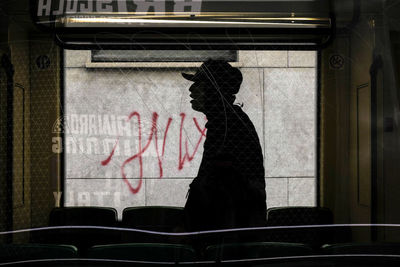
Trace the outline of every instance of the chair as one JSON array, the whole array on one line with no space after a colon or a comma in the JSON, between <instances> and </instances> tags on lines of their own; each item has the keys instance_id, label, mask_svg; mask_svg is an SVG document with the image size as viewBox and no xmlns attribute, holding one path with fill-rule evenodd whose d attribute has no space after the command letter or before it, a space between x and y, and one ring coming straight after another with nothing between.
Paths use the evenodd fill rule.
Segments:
<instances>
[{"instance_id":1,"label":"chair","mask_svg":"<svg viewBox=\"0 0 400 267\"><path fill-rule=\"evenodd\" d=\"M115 243L119 243L121 233L113 230L80 228L63 228L61 229L53 229L40 234L39 238L37 238L38 234L35 234L35 241L40 241L41 243L62 244L66 244L73 245L77 247L80 255L84 255L89 247L95 245ZM112 208L94 207L67 207L63 208L55 208L50 212L49 226L97 226L112 227L116 226L117 220L117 214L116 210Z\"/></svg>"},{"instance_id":2,"label":"chair","mask_svg":"<svg viewBox=\"0 0 400 267\"><path fill-rule=\"evenodd\" d=\"M183 208L178 207L158 206L149 206L145 207L137 207L125 208L123 211L122 225L126 227L130 227L134 228L151 230L156 231L161 231L170 232L178 227L182 226L183 218Z\"/></svg>"},{"instance_id":3,"label":"chair","mask_svg":"<svg viewBox=\"0 0 400 267\"><path fill-rule=\"evenodd\" d=\"M62 208L54 208L50 214L49 225L52 226L76 225L99 226L115 226L117 221L117 213L114 208L98 207L66 207Z\"/></svg>"},{"instance_id":4,"label":"chair","mask_svg":"<svg viewBox=\"0 0 400 267\"><path fill-rule=\"evenodd\" d=\"M371 254L400 255L400 243L345 243L343 244L334 244L324 245L321 250L322 253L327 254Z\"/></svg>"},{"instance_id":5,"label":"chair","mask_svg":"<svg viewBox=\"0 0 400 267\"><path fill-rule=\"evenodd\" d=\"M37 244L8 244L6 245L0 245L0 263L23 261L53 259L60 259L73 258L77 257L77 248L73 246L69 245L59 245Z\"/></svg>"},{"instance_id":6,"label":"chair","mask_svg":"<svg viewBox=\"0 0 400 267\"><path fill-rule=\"evenodd\" d=\"M329 224L333 224L333 215L330 209L321 207L278 207L276 208L271 208L267 210L267 219L268 225L308 225Z\"/></svg>"},{"instance_id":7,"label":"chair","mask_svg":"<svg viewBox=\"0 0 400 267\"><path fill-rule=\"evenodd\" d=\"M320 253L330 260L333 265L336 266L400 266L400 243L345 243L341 244L335 244L325 245L321 248ZM331 258L327 257L329 255L333 256Z\"/></svg>"},{"instance_id":8,"label":"chair","mask_svg":"<svg viewBox=\"0 0 400 267\"><path fill-rule=\"evenodd\" d=\"M277 257L299 256L310 255L313 253L313 250L309 247L303 244L290 243L268 242L254 242L250 243L233 243L229 244L215 245L207 247L205 252L205 256L207 260L215 261L234 260L250 260Z\"/></svg>"},{"instance_id":9,"label":"chair","mask_svg":"<svg viewBox=\"0 0 400 267\"><path fill-rule=\"evenodd\" d=\"M161 232L178 232L183 230L183 208L178 207L158 206L147 206L145 207L137 207L125 208L123 211L122 222L122 226L126 228L131 228ZM159 243L172 242L173 237L151 234L144 234L128 232L123 234L123 242L146 242Z\"/></svg>"},{"instance_id":10,"label":"chair","mask_svg":"<svg viewBox=\"0 0 400 267\"><path fill-rule=\"evenodd\" d=\"M133 243L131 244L101 245L92 247L88 253L88 258L93 259L100 259L123 260L139 261L160 262L169 262L173 263L182 262L192 262L196 260L195 251L191 247L182 245L151 243Z\"/></svg>"},{"instance_id":11,"label":"chair","mask_svg":"<svg viewBox=\"0 0 400 267\"><path fill-rule=\"evenodd\" d=\"M271 208L267 210L267 222L268 226L285 226L308 225L316 225L333 224L333 214L328 208L316 207L280 207L278 208ZM269 234L267 234L269 241L280 242L302 243L310 245L315 248L317 248L324 244L331 243L334 236L334 228L322 228L317 228L283 229L271 230Z\"/></svg>"}]
</instances>

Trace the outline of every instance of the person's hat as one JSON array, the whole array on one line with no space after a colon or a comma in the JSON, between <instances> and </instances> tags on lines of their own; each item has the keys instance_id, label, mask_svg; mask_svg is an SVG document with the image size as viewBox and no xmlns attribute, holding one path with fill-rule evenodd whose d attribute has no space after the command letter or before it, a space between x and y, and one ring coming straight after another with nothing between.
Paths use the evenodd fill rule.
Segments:
<instances>
[{"instance_id":1,"label":"person's hat","mask_svg":"<svg viewBox=\"0 0 400 267\"><path fill-rule=\"evenodd\" d=\"M182 75L185 79L196 82L197 81L201 81L208 82L216 88L221 90L222 93L232 94L236 94L238 92L243 79L242 75L239 69L232 67L228 62L221 60L212 60L210 59L202 64L195 74L182 73Z\"/></svg>"}]
</instances>

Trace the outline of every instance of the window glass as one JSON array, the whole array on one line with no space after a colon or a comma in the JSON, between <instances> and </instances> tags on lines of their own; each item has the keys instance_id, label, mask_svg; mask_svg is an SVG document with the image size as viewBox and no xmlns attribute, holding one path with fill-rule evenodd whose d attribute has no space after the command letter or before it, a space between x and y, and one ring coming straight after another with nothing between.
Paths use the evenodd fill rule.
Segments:
<instances>
[{"instance_id":1,"label":"window glass","mask_svg":"<svg viewBox=\"0 0 400 267\"><path fill-rule=\"evenodd\" d=\"M201 51L193 50L170 50L166 51L154 50L93 50L91 53L91 58L92 62L200 62L208 60L208 59L223 60L231 62L237 61L237 51L229 50L215 50Z\"/></svg>"},{"instance_id":2,"label":"window glass","mask_svg":"<svg viewBox=\"0 0 400 267\"><path fill-rule=\"evenodd\" d=\"M207 118L203 113L191 109L189 88L192 82L183 78L181 72L194 73L200 64L187 67L184 62L175 62L164 68L137 65L133 62L127 66L115 62L107 65L86 64L92 57L110 55L116 61L124 61L121 51L111 53L104 51L98 52L65 50L65 143L66 147L65 206L109 206L117 208L120 217L123 208L135 206L184 206L189 185L197 174L202 158ZM235 102L242 107L254 124L263 151L268 208L280 206L312 206L316 204L315 179L316 76L316 51L228 51L220 55L238 55L238 61L231 64L241 70L243 81ZM215 56L215 51L167 51L151 51L125 51L127 61L137 55L142 60L181 58L192 61Z\"/></svg>"}]
</instances>

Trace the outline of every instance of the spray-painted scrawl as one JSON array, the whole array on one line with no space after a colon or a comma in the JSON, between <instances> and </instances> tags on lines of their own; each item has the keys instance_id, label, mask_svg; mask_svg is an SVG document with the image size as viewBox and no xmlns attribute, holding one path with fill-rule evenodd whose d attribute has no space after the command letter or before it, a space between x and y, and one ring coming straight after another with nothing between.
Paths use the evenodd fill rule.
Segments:
<instances>
[{"instance_id":1,"label":"spray-painted scrawl","mask_svg":"<svg viewBox=\"0 0 400 267\"><path fill-rule=\"evenodd\" d=\"M129 116L128 120L131 120L134 116L137 120L138 126L139 147L138 152L127 158L121 165L121 174L124 181L132 193L136 194L141 189L144 168L143 167L142 155L147 151L153 141L156 149L159 171L159 177L163 178L163 159L165 151L165 147L169 128L173 118L168 118L168 120L165 127L162 145L159 145L157 132L158 120L158 114L154 111L152 119L152 126L146 142L142 143L142 129L140 112L132 112ZM182 112L181 115L179 138L179 148L178 171L183 168L185 161L191 161L196 153L202 141L205 136L206 128L201 128L196 118L192 118L195 125L199 132L199 138L192 153L189 152L187 138L183 143L182 129L183 131L183 125L186 115ZM125 166L136 160L139 164L139 182L137 186L132 186L127 177L125 170ZM103 160L101 164L106 167L111 161L116 149L119 144L119 139L117 139L114 147L107 159ZM184 148L182 147L184 142Z\"/></svg>"},{"instance_id":2,"label":"spray-painted scrawl","mask_svg":"<svg viewBox=\"0 0 400 267\"><path fill-rule=\"evenodd\" d=\"M186 120L187 115L184 112L179 114L180 120L174 120L171 116L165 121L159 121L159 114L153 111L151 120L142 117L139 112L135 111L127 116L119 116L104 114L100 115L88 114L71 114L56 121L53 127L53 131L59 132L64 131L66 135L65 149L67 154L98 155L105 158L98 162L105 170L110 167L110 163L114 160L120 169L120 176L123 180L131 193L135 194L139 192L142 186L142 180L146 175L146 165L143 160L144 156L157 162L158 170L160 179L165 176L163 165L166 148L177 151L178 158L173 159L176 163L175 171L181 171L184 167L186 162L191 162L194 158L205 138L206 127L202 126L206 121L206 117L201 123L198 118L193 117L191 121ZM184 126L197 128L198 135L194 137L195 141L190 149L189 144L189 140L184 131ZM130 175L139 178L137 185L132 185L126 170L128 166L135 172ZM179 133L170 134L170 128L172 124L179 124ZM58 140L53 140L53 146L59 147L62 142ZM115 156L120 159L115 161ZM174 147L174 144L179 144Z\"/></svg>"}]
</instances>

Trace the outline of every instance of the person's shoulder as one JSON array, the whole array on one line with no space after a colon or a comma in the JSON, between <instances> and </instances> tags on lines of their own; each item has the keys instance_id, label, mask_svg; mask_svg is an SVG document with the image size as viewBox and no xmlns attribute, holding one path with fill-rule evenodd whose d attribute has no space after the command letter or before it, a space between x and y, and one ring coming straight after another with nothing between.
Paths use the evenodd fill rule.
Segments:
<instances>
[{"instance_id":1,"label":"person's shoulder","mask_svg":"<svg viewBox=\"0 0 400 267\"><path fill-rule=\"evenodd\" d=\"M241 106L237 104L234 104L233 106L234 112L236 116L234 117L239 118L244 121L243 122L247 123L251 123L251 121L249 117L243 110Z\"/></svg>"},{"instance_id":2,"label":"person's shoulder","mask_svg":"<svg viewBox=\"0 0 400 267\"><path fill-rule=\"evenodd\" d=\"M236 127L236 130L244 131L244 128L247 132L246 138L247 137L251 137L252 139L255 135L256 136L258 140L258 136L256 132L255 127L253 123L245 111L243 111L242 107L238 105L233 105L233 106L235 113L235 123L233 123L234 127Z\"/></svg>"},{"instance_id":3,"label":"person's shoulder","mask_svg":"<svg viewBox=\"0 0 400 267\"><path fill-rule=\"evenodd\" d=\"M238 114L245 114L245 113L242 108L242 106L238 104L233 104L232 107L233 107L233 111Z\"/></svg>"}]
</instances>

